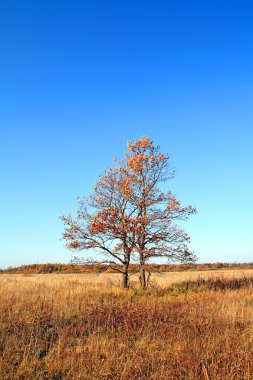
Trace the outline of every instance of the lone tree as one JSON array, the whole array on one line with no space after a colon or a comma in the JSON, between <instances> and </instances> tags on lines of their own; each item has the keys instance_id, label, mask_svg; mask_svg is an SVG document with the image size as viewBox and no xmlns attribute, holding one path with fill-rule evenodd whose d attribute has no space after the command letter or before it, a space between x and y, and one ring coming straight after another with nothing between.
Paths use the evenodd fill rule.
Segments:
<instances>
[{"instance_id":1,"label":"lone tree","mask_svg":"<svg viewBox=\"0 0 253 380\"><path fill-rule=\"evenodd\" d=\"M104 254L105 260L99 262L107 263L111 268L123 272L123 288L127 288L129 284L129 265L131 260L138 260L140 271L140 280L142 288L146 288L147 284L145 269L145 265L151 257L164 257L172 261L187 262L195 261L195 255L186 248L190 238L175 222L188 219L191 214L195 213L196 209L190 206L186 207L181 207L179 202L171 192L162 192L158 185L174 177L174 173L169 166L169 155L160 153L160 146L155 146L149 137L144 137L134 142L128 142L128 150L121 161L115 160L115 164L104 172L95 185L93 194L79 200L79 206L75 219L70 215L60 217L66 226L62 237L67 241L67 247L73 250L98 250Z\"/></svg>"}]
</instances>

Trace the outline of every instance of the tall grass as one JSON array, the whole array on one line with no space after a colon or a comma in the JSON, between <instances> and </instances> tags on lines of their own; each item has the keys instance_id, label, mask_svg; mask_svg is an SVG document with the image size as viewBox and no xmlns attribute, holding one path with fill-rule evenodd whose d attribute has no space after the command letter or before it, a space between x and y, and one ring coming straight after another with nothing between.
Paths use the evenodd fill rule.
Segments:
<instances>
[{"instance_id":1,"label":"tall grass","mask_svg":"<svg viewBox=\"0 0 253 380\"><path fill-rule=\"evenodd\" d=\"M174 285L169 282L161 287L156 280L151 288L145 292L137 290L134 285L129 291L123 291L116 287L113 281L101 285L101 277L96 277L85 281L80 275L40 276L21 276L1 275L0 283L0 379L99 379L103 380L116 379L126 380L133 379L215 379L219 380L234 379L253 379L253 294L252 279L235 277L211 278L183 278L181 284Z\"/></svg>"}]
</instances>

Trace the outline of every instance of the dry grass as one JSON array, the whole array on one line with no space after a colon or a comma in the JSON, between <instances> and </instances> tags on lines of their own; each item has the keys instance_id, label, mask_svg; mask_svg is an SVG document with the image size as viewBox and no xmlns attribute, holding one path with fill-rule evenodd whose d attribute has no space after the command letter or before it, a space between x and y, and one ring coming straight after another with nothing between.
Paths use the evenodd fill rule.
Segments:
<instances>
[{"instance_id":1,"label":"dry grass","mask_svg":"<svg viewBox=\"0 0 253 380\"><path fill-rule=\"evenodd\" d=\"M19 283L26 283L24 278L29 277L29 283L43 284L48 285L49 281L51 286L65 286L68 282L77 281L85 288L94 289L104 287L120 287L122 282L121 274L117 273L102 273L98 274L94 273L89 274L85 273L81 274L63 274L59 273L47 274L39 274L25 273L21 275L19 274L16 275L2 274L0 278L19 279ZM196 271L169 272L152 273L151 278L151 282L154 286L158 286L163 288L175 283L179 283L185 281L193 281L201 279L230 278L228 279L253 276L253 269L231 270L224 270ZM130 284L133 289L139 286L138 274L132 274L130 277Z\"/></svg>"},{"instance_id":2,"label":"dry grass","mask_svg":"<svg viewBox=\"0 0 253 380\"><path fill-rule=\"evenodd\" d=\"M248 380L253 379L253 291L252 282L242 279L236 282L233 278L248 276L253 272L249 271L241 273L236 271L220 273L216 272L169 273L153 278L153 288L146 293L135 289L137 278L133 278L131 291L123 291L115 286L121 279L116 275L103 275L99 277L92 275L36 275L30 276L0 275L0 379L74 379L125 379L205 379L220 380L233 379ZM179 286L168 286L173 283L182 281L187 282ZM207 281L200 280L199 277L212 278ZM192 280L197 280L197 286L192 286Z\"/></svg>"}]
</instances>

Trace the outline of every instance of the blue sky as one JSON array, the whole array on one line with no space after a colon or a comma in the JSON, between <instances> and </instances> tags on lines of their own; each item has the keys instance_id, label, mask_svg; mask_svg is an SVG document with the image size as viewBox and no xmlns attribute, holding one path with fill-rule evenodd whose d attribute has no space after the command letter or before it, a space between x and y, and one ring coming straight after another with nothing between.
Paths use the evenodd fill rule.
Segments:
<instances>
[{"instance_id":1,"label":"blue sky","mask_svg":"<svg viewBox=\"0 0 253 380\"><path fill-rule=\"evenodd\" d=\"M122 156L126 141L148 135L166 152L171 153L171 165L176 168L177 177L168 184L183 204L197 206L199 213L183 226L192 238L191 248L195 250L200 262L233 261L242 262L253 261L253 174L253 122L253 6L251 1L180 1L25 1L1 0L0 5L0 167L1 176L0 197L0 267L39 262L68 262L71 256L59 239L63 228L57 216L76 210L76 197L91 192L98 175L111 164L113 156Z\"/></svg>"}]
</instances>

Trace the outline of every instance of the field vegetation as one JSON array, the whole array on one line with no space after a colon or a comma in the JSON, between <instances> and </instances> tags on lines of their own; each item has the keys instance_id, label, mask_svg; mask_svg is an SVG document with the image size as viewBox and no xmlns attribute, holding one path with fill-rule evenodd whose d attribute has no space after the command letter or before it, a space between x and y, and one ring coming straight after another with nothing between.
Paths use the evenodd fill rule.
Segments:
<instances>
[{"instance_id":1,"label":"field vegetation","mask_svg":"<svg viewBox=\"0 0 253 380\"><path fill-rule=\"evenodd\" d=\"M117 274L61 274L36 275L27 273L18 275L2 274L0 278L0 379L99 379L103 380L118 379L186 379L249 380L253 378L253 271L226 271L190 272L155 274L147 290L139 290L137 274L130 277L130 290L122 290L116 285L120 279Z\"/></svg>"},{"instance_id":2,"label":"field vegetation","mask_svg":"<svg viewBox=\"0 0 253 380\"><path fill-rule=\"evenodd\" d=\"M5 269L0 269L0 273L20 274L21 273L39 274L56 273L100 273L104 272L111 273L115 273L115 270L106 265L100 264L86 264L70 263L66 264L60 263L46 263L42 264L29 264L16 267L9 267ZM253 263L222 263L219 262L215 263L191 263L169 264L146 264L145 268L147 272L163 273L168 272L202 271L227 270L239 270L253 269ZM139 264L129 264L129 273L139 273Z\"/></svg>"}]
</instances>

